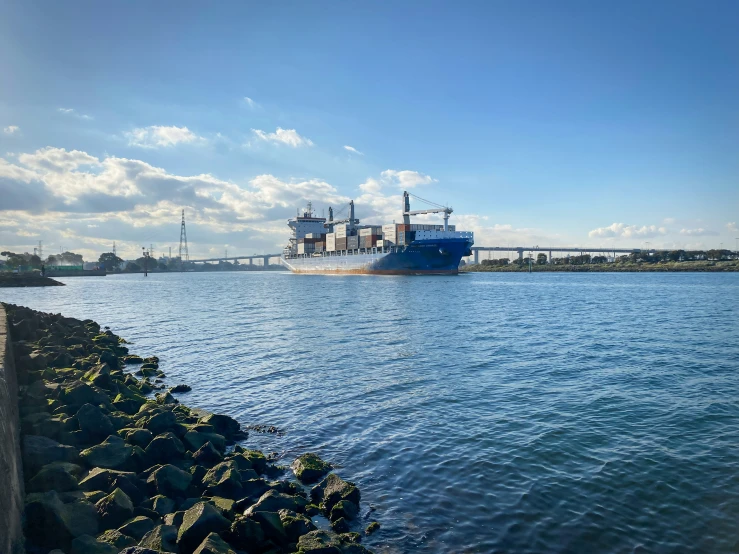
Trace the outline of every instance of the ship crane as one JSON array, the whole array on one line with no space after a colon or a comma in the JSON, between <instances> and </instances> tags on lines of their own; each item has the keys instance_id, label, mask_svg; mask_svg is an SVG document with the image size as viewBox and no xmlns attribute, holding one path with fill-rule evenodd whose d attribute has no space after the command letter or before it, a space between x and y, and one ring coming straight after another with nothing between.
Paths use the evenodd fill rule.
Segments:
<instances>
[{"instance_id":1,"label":"ship crane","mask_svg":"<svg viewBox=\"0 0 739 554\"><path fill-rule=\"evenodd\" d=\"M444 230L448 232L448 223L449 217L454 210L450 207L442 206L413 195L414 197L427 203L438 206L439 207L423 210L417 210L411 211L410 208L409 193L405 190L403 195L404 205L404 209L403 214L404 224L410 224L410 216L415 215L438 213L443 213L444 225Z\"/></svg>"}]
</instances>

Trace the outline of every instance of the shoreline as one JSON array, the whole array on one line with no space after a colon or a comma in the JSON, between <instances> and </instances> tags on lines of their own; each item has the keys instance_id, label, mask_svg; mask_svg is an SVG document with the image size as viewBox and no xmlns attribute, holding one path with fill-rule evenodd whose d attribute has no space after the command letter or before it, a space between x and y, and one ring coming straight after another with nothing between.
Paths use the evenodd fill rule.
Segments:
<instances>
[{"instance_id":1,"label":"shoreline","mask_svg":"<svg viewBox=\"0 0 739 554\"><path fill-rule=\"evenodd\" d=\"M243 447L249 434L231 417L188 407L174 397L192 390L185 384L166 389L157 357L142 358L129 353L126 341L93 321L70 318L5 303L18 382L24 480L26 488L24 529L28 554L46 554L57 548L66 553L89 552L97 554L150 554L154 551L184 554L293 553L313 554L318 552L356 554L371 552L359 544L363 529L367 535L380 526L377 522L360 517L360 492L356 485L339 477L329 464L310 452L299 457L291 464L294 480L283 477L288 468L279 466L261 452Z\"/></svg>"},{"instance_id":2,"label":"shoreline","mask_svg":"<svg viewBox=\"0 0 739 554\"><path fill-rule=\"evenodd\" d=\"M7 287L34 287L57 286L65 286L64 284L47 276L33 275L0 274L0 288Z\"/></svg>"},{"instance_id":3,"label":"shoreline","mask_svg":"<svg viewBox=\"0 0 739 554\"><path fill-rule=\"evenodd\" d=\"M614 263L606 264L571 265L542 265L532 264L531 272L585 273L589 272L600 273L661 273L670 272L679 273L683 272L714 273L739 272L739 261L721 261L717 262L681 262L659 263L625 264ZM518 266L514 264L503 266L496 266L477 264L472 264L460 268L460 273L490 272L501 273L529 273L528 265Z\"/></svg>"}]
</instances>

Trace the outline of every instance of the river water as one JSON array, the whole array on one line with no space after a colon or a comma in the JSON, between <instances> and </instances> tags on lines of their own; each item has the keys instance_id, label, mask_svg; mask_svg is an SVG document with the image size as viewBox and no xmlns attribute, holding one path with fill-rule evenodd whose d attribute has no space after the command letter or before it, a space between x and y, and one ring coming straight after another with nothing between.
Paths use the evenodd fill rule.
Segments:
<instances>
[{"instance_id":1,"label":"river water","mask_svg":"<svg viewBox=\"0 0 739 554\"><path fill-rule=\"evenodd\" d=\"M283 434L252 433L246 444L279 454L284 464L309 450L341 467L336 472L359 485L363 499L360 527L377 518L383 528L363 542L378 552L736 552L739 546L739 274L471 274L449 277L298 276L286 273L241 272L60 279L68 286L30 289L0 289L0 300L79 318L92 318L129 340L134 353L159 356L169 384L188 383L194 390L180 399L190 405L232 415L246 425L275 425Z\"/></svg>"}]
</instances>

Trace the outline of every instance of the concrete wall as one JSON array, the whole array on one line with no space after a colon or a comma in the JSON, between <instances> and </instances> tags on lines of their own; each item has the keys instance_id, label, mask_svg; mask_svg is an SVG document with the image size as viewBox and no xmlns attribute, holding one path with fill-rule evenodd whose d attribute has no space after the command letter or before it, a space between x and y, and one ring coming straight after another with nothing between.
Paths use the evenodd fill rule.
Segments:
<instances>
[{"instance_id":1,"label":"concrete wall","mask_svg":"<svg viewBox=\"0 0 739 554\"><path fill-rule=\"evenodd\" d=\"M17 383L9 333L9 327L4 307L0 303L0 553L14 554L23 552L22 516L24 503L23 481L20 448L20 425L19 420Z\"/></svg>"}]
</instances>

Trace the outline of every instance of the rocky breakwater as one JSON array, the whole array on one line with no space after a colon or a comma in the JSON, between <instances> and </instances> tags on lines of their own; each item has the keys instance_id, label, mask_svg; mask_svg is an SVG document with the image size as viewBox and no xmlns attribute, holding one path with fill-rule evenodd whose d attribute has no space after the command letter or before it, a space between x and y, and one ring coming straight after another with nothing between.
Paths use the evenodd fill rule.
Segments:
<instances>
[{"instance_id":1,"label":"rocky breakwater","mask_svg":"<svg viewBox=\"0 0 739 554\"><path fill-rule=\"evenodd\" d=\"M18 373L24 476L26 487L24 529L28 554L227 554L252 553L357 554L369 551L360 544L361 535L351 530L359 525L360 490L331 471L331 466L313 454L302 455L291 465L297 480L279 479L286 469L272 464L261 452L241 446L248 438L237 421L225 415L205 414L182 405L171 391L188 391L187 385L164 391L164 376L155 357L143 359L129 354L124 340L90 320L81 321L6 304ZM132 364L140 378L125 369ZM373 521L367 532L380 527Z\"/></svg>"}]
</instances>

